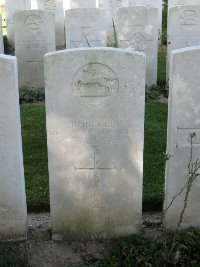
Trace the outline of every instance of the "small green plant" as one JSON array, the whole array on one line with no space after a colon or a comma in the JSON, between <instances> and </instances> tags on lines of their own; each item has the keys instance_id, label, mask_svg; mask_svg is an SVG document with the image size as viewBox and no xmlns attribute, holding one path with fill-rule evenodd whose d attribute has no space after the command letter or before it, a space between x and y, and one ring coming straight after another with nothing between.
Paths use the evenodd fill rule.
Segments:
<instances>
[{"instance_id":1,"label":"small green plant","mask_svg":"<svg viewBox=\"0 0 200 267\"><path fill-rule=\"evenodd\" d=\"M162 34L162 38L161 41L162 39L162 44L165 45L167 45L167 29L165 28L163 28Z\"/></svg>"},{"instance_id":2,"label":"small green plant","mask_svg":"<svg viewBox=\"0 0 200 267\"><path fill-rule=\"evenodd\" d=\"M43 88L37 89L29 89L25 88L20 91L20 103L26 103L41 102L45 100L45 92Z\"/></svg>"},{"instance_id":3,"label":"small green plant","mask_svg":"<svg viewBox=\"0 0 200 267\"><path fill-rule=\"evenodd\" d=\"M88 47L92 47L91 46L88 40L86 35L84 35L85 39L87 43Z\"/></svg>"},{"instance_id":4,"label":"small green plant","mask_svg":"<svg viewBox=\"0 0 200 267\"><path fill-rule=\"evenodd\" d=\"M116 28L113 17L112 19L113 28L114 34L114 42L113 47L118 48L119 47L118 42L117 32Z\"/></svg>"},{"instance_id":5,"label":"small green plant","mask_svg":"<svg viewBox=\"0 0 200 267\"><path fill-rule=\"evenodd\" d=\"M117 48L120 46L118 44L117 31L114 20L112 17L112 23L113 31L114 39L113 43L109 44L109 47Z\"/></svg>"},{"instance_id":6,"label":"small green plant","mask_svg":"<svg viewBox=\"0 0 200 267\"><path fill-rule=\"evenodd\" d=\"M156 85L151 85L153 86L146 86L145 94L146 98L146 101L153 100L155 100L159 98L161 92L160 87Z\"/></svg>"},{"instance_id":7,"label":"small green plant","mask_svg":"<svg viewBox=\"0 0 200 267\"><path fill-rule=\"evenodd\" d=\"M166 255L166 260L169 261L171 257L176 246L177 233L178 233L181 227L183 220L184 215L188 204L189 195L191 191L193 184L196 179L200 177L200 163L198 159L198 157L193 163L193 140L196 136L196 132L191 132L189 136L190 140L190 156L188 166L188 175L186 183L180 190L172 199L170 203L167 208L163 211L163 215L162 222L167 212L173 204L176 198L183 194L184 190L185 192L184 201L182 210L181 210L176 229L171 247L169 252L167 256Z\"/></svg>"},{"instance_id":8,"label":"small green plant","mask_svg":"<svg viewBox=\"0 0 200 267\"><path fill-rule=\"evenodd\" d=\"M162 244L156 241L148 239L138 235L133 235L133 236L126 238L120 242L120 243L112 252L111 256L101 262L100 266L105 267L109 267L107 266L114 267L118 267L147 266L162 266L162 262L163 262L161 255L162 251Z\"/></svg>"},{"instance_id":9,"label":"small green plant","mask_svg":"<svg viewBox=\"0 0 200 267\"><path fill-rule=\"evenodd\" d=\"M165 0L163 6L162 23L162 43L163 45L167 45L167 19L168 13L167 15L168 11L168 2L166 1Z\"/></svg>"},{"instance_id":10,"label":"small green plant","mask_svg":"<svg viewBox=\"0 0 200 267\"><path fill-rule=\"evenodd\" d=\"M4 49L4 53L7 54L9 53L11 49L11 45L9 43L8 39L6 35L3 36Z\"/></svg>"},{"instance_id":11,"label":"small green plant","mask_svg":"<svg viewBox=\"0 0 200 267\"><path fill-rule=\"evenodd\" d=\"M199 267L200 265L200 252L199 254L200 248L200 231L198 230L192 229L188 229L188 230L180 232L177 233L175 243L175 252L174 254L176 258L176 260L179 264L179 266L194 266ZM188 265L185 264L188 263Z\"/></svg>"},{"instance_id":12,"label":"small green plant","mask_svg":"<svg viewBox=\"0 0 200 267\"><path fill-rule=\"evenodd\" d=\"M26 253L23 253L17 250L18 249L13 249L11 244L4 244L0 243L0 267L28 267L28 257Z\"/></svg>"},{"instance_id":13,"label":"small green plant","mask_svg":"<svg viewBox=\"0 0 200 267\"><path fill-rule=\"evenodd\" d=\"M178 223L177 224L177 231L180 229L183 219L184 214L187 207L189 195L190 191L191 193L192 186L195 180L200 177L200 172L199 174L200 168L200 163L198 159L198 157L195 162L192 162L193 156L193 140L196 136L196 134L195 132L191 132L189 137L190 139L190 157L188 165L188 175L186 183L181 189L172 199L170 203L167 208L163 211L163 216L162 220L163 220L167 212L173 204L176 198L179 196L186 190L184 199L184 203L183 208L181 211Z\"/></svg>"},{"instance_id":14,"label":"small green plant","mask_svg":"<svg viewBox=\"0 0 200 267\"><path fill-rule=\"evenodd\" d=\"M131 267L135 266L146 267L168 267L172 266L189 267L189 266L196 267L200 267L200 252L199 254L200 246L200 231L192 229L188 229L187 231L177 233L173 254L171 256L170 261L166 259L165 255L170 251L171 246L171 242L167 243L162 243L155 240L148 239L138 235L134 235L130 237L125 239L118 244L111 253L111 256L104 260L98 262L98 265L94 266L107 267Z\"/></svg>"}]
</instances>

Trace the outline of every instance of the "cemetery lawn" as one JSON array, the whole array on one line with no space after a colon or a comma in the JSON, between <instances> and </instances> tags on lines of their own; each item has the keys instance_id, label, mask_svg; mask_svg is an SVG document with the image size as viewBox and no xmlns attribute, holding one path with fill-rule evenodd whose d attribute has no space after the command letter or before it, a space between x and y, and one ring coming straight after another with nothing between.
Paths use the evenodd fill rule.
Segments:
<instances>
[{"instance_id":1,"label":"cemetery lawn","mask_svg":"<svg viewBox=\"0 0 200 267\"><path fill-rule=\"evenodd\" d=\"M163 52L159 52L158 55L158 84L163 85L166 83L166 60L167 54L164 50Z\"/></svg>"},{"instance_id":2,"label":"cemetery lawn","mask_svg":"<svg viewBox=\"0 0 200 267\"><path fill-rule=\"evenodd\" d=\"M49 196L48 173L48 167L45 120L45 106L42 104L34 104L30 105L21 105L21 116L22 128L23 146L25 170L26 188L28 208L29 211L49 211ZM143 206L144 210L161 210L163 198L164 176L164 156L166 143L167 113L167 104L165 103L151 102L146 104L145 136L144 163L144 187Z\"/></svg>"},{"instance_id":3,"label":"cemetery lawn","mask_svg":"<svg viewBox=\"0 0 200 267\"><path fill-rule=\"evenodd\" d=\"M46 140L46 130L45 105L21 105L21 113L22 135L23 145L24 161L25 173L26 189L28 209L30 211L42 211L44 210L49 211L49 196L48 173L47 145Z\"/></svg>"}]
</instances>

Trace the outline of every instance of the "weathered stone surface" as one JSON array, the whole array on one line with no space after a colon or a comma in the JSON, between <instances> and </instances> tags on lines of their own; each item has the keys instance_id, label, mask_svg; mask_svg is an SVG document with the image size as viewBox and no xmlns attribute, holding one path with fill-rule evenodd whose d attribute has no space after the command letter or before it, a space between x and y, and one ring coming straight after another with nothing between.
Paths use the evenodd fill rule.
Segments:
<instances>
[{"instance_id":1,"label":"weathered stone surface","mask_svg":"<svg viewBox=\"0 0 200 267\"><path fill-rule=\"evenodd\" d=\"M70 48L93 47L102 47L107 46L107 26L105 18L106 15L105 10L101 9L93 8L75 8L77 9L66 10L65 21L66 43L66 48Z\"/></svg>"},{"instance_id":2,"label":"weathered stone surface","mask_svg":"<svg viewBox=\"0 0 200 267\"><path fill-rule=\"evenodd\" d=\"M69 0L70 2L70 9L79 8L96 8L97 6L97 1L95 0L84 0L86 1L80 0Z\"/></svg>"},{"instance_id":3,"label":"weathered stone surface","mask_svg":"<svg viewBox=\"0 0 200 267\"><path fill-rule=\"evenodd\" d=\"M31 10L38 9L38 1L36 0L31 0Z\"/></svg>"},{"instance_id":4,"label":"weathered stone surface","mask_svg":"<svg viewBox=\"0 0 200 267\"><path fill-rule=\"evenodd\" d=\"M7 34L10 45L14 46L14 33L13 16L16 11L17 12L26 10L30 10L31 8L31 0L5 0L6 10L6 16Z\"/></svg>"},{"instance_id":5,"label":"weathered stone surface","mask_svg":"<svg viewBox=\"0 0 200 267\"><path fill-rule=\"evenodd\" d=\"M143 6L141 5L157 8L158 10L158 20L159 40L161 40L162 34L162 0L129 0L129 5L132 6L130 5L134 5Z\"/></svg>"},{"instance_id":6,"label":"weathered stone surface","mask_svg":"<svg viewBox=\"0 0 200 267\"><path fill-rule=\"evenodd\" d=\"M17 63L15 57L0 55L0 110L1 108L0 115L0 240L14 240L26 238L26 234L27 226L26 224L27 216L25 191L23 162L22 149L21 134L20 119L19 102L18 83L17 72Z\"/></svg>"},{"instance_id":7,"label":"weathered stone surface","mask_svg":"<svg viewBox=\"0 0 200 267\"><path fill-rule=\"evenodd\" d=\"M167 208L175 195L179 194L182 189L188 181L189 173L188 165L190 162L190 166L200 159L200 111L199 107L200 97L199 91L200 77L199 73L200 69L200 46L196 47L177 50L171 53L170 86L169 90L170 94L168 124L168 138L167 153L170 157L166 167L166 184L165 192L166 196L164 208ZM192 185L186 210L183 219L182 228L196 226L200 227L200 178L198 177ZM175 229L184 206L184 200L186 192L186 187L182 193L176 198L166 214L164 224L167 229ZM195 133L192 143L193 143L193 150L191 154L191 133Z\"/></svg>"},{"instance_id":8,"label":"weathered stone surface","mask_svg":"<svg viewBox=\"0 0 200 267\"><path fill-rule=\"evenodd\" d=\"M124 236L137 232L141 226L142 202L143 158L144 118L145 86L145 58L143 53L133 52L120 49L104 48L88 48L84 49L74 49L45 55L45 77L48 147L52 227L53 239L60 239L91 238Z\"/></svg>"},{"instance_id":9,"label":"weathered stone surface","mask_svg":"<svg viewBox=\"0 0 200 267\"><path fill-rule=\"evenodd\" d=\"M3 38L2 27L2 18L0 14L0 54L3 54L4 52Z\"/></svg>"},{"instance_id":10,"label":"weathered stone surface","mask_svg":"<svg viewBox=\"0 0 200 267\"><path fill-rule=\"evenodd\" d=\"M55 50L55 17L53 12L50 12L38 10L33 10L29 11L24 11L15 13L14 17L15 25L15 54L18 60L19 82L20 87L29 87L27 88L35 87L37 88L44 87L44 54Z\"/></svg>"},{"instance_id":11,"label":"weathered stone surface","mask_svg":"<svg viewBox=\"0 0 200 267\"><path fill-rule=\"evenodd\" d=\"M41 10L50 11L54 12L55 16L55 20L56 38L56 46L59 48L64 48L65 44L64 31L64 11L63 0L38 0L38 9Z\"/></svg>"},{"instance_id":12,"label":"weathered stone surface","mask_svg":"<svg viewBox=\"0 0 200 267\"><path fill-rule=\"evenodd\" d=\"M200 44L200 34L199 36L200 28L200 5L185 5L183 6L178 6L169 8L168 21L168 48L167 71L167 75L168 77L169 69L169 60L170 52L175 49L177 49L194 46Z\"/></svg>"},{"instance_id":13,"label":"weathered stone surface","mask_svg":"<svg viewBox=\"0 0 200 267\"><path fill-rule=\"evenodd\" d=\"M200 4L200 0L168 0L168 7L170 7L180 5L196 5Z\"/></svg>"},{"instance_id":14,"label":"weathered stone surface","mask_svg":"<svg viewBox=\"0 0 200 267\"><path fill-rule=\"evenodd\" d=\"M117 16L118 26L118 43L119 47L132 49L132 50L144 52L146 55L147 64L146 79L146 84L148 85L157 84L157 65L158 43L158 11L156 8L141 6L131 6L129 7L119 8Z\"/></svg>"},{"instance_id":15,"label":"weathered stone surface","mask_svg":"<svg viewBox=\"0 0 200 267\"><path fill-rule=\"evenodd\" d=\"M108 41L109 46L111 46L115 45L117 40L116 41L115 30L117 33L117 10L122 7L129 6L129 0L100 0L99 3L99 7L105 9L107 14L105 18L103 19L105 19L107 23Z\"/></svg>"}]
</instances>

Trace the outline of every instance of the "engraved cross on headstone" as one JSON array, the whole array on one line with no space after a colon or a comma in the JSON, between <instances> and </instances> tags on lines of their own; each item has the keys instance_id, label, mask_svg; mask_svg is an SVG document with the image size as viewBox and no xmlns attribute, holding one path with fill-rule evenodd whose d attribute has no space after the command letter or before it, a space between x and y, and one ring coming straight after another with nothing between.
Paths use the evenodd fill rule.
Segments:
<instances>
[{"instance_id":1,"label":"engraved cross on headstone","mask_svg":"<svg viewBox=\"0 0 200 267\"><path fill-rule=\"evenodd\" d=\"M94 180L95 190L94 195L96 208L100 207L99 206L99 171L104 171L115 170L118 168L114 167L103 167L99 165L99 150L98 146L93 146L94 150L93 167L89 168L85 167L75 167L75 171L92 171L94 174Z\"/></svg>"}]
</instances>

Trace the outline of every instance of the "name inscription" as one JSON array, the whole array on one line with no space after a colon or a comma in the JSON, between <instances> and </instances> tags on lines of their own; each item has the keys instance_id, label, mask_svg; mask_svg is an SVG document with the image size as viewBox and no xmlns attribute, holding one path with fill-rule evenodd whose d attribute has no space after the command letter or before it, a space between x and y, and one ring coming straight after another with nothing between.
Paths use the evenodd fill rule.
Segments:
<instances>
[{"instance_id":1,"label":"name inscription","mask_svg":"<svg viewBox=\"0 0 200 267\"><path fill-rule=\"evenodd\" d=\"M22 220L22 215L18 212L14 210L11 204L4 203L0 203L0 221L15 221Z\"/></svg>"}]
</instances>

